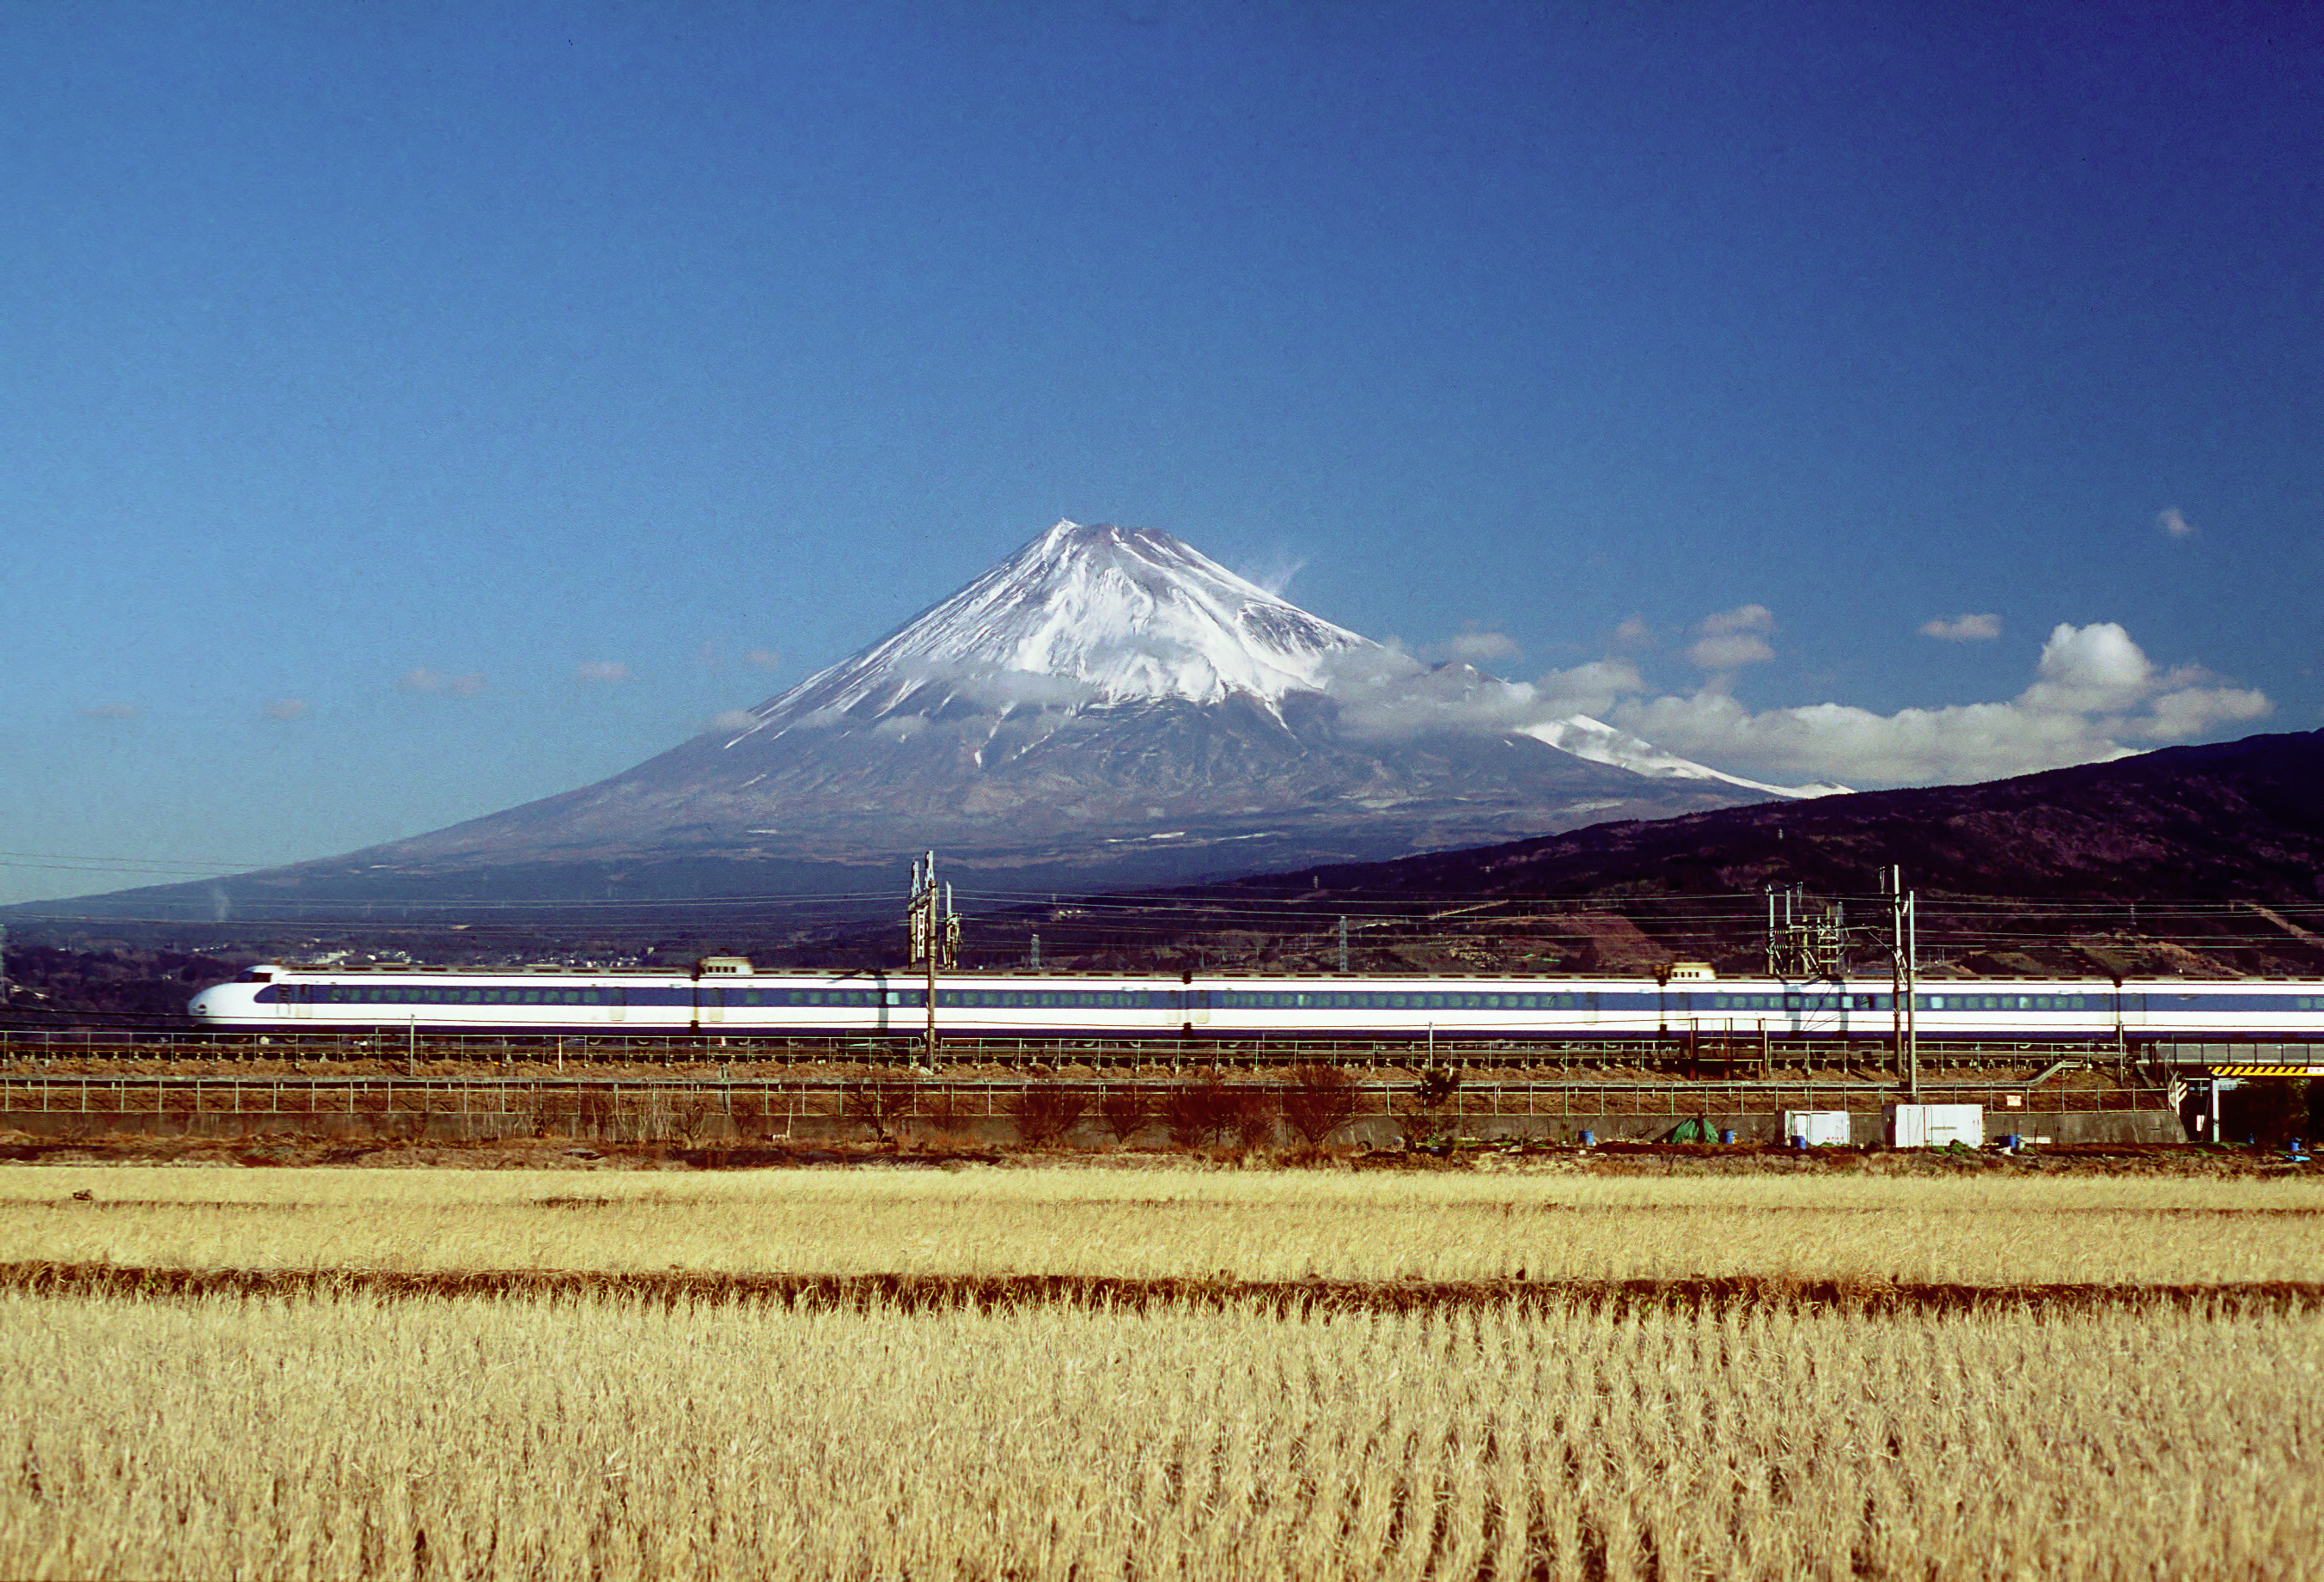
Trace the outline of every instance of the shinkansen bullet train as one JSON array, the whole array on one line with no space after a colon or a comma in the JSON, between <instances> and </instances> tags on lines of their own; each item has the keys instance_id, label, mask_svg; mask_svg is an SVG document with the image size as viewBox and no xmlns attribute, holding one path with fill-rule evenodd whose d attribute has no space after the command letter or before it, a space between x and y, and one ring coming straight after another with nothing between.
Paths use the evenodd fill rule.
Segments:
<instances>
[{"instance_id":1,"label":"shinkansen bullet train","mask_svg":"<svg viewBox=\"0 0 2324 1582\"><path fill-rule=\"evenodd\" d=\"M1410 1039L1893 1038L1900 1018L1888 981L1715 979L1706 968L1681 964L1666 980L1465 976L1429 977L1044 975L1006 972L945 973L936 987L937 1032L944 1037L1130 1037ZM926 1029L926 979L915 974L759 972L743 958L706 958L693 972L337 969L262 965L193 997L191 1014L223 1030L911 1037ZM2324 981L1924 980L1914 1000L1913 1021L1921 1038L2051 1041L2246 1041L2324 1038Z\"/></svg>"}]
</instances>

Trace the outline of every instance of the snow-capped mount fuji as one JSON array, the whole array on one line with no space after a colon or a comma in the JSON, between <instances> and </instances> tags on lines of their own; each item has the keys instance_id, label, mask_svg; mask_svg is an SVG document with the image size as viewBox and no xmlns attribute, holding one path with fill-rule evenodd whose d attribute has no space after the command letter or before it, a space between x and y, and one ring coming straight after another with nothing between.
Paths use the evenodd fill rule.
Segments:
<instances>
[{"instance_id":1,"label":"snow-capped mount fuji","mask_svg":"<svg viewBox=\"0 0 2324 1582\"><path fill-rule=\"evenodd\" d=\"M1114 707L1173 698L1208 706L1237 694L1271 705L1294 692L1325 690L1331 655L1377 645L1270 594L1163 532L1061 522L1009 559L877 643L751 711L761 717L742 735L831 716L936 716L1015 704L1068 708Z\"/></svg>"},{"instance_id":2,"label":"snow-capped mount fuji","mask_svg":"<svg viewBox=\"0 0 2324 1582\"><path fill-rule=\"evenodd\" d=\"M1157 883L1490 844L1618 819L1659 817L1797 793L1716 773L1585 717L1511 716L1512 688L1463 664L1434 667L1307 613L1161 532L1061 522L963 588L870 646L705 734L612 779L410 840L231 882L238 911L271 898L398 900L443 903L522 898L633 898L891 891L908 855L935 847L954 876L992 890L1061 890Z\"/></svg>"}]
</instances>

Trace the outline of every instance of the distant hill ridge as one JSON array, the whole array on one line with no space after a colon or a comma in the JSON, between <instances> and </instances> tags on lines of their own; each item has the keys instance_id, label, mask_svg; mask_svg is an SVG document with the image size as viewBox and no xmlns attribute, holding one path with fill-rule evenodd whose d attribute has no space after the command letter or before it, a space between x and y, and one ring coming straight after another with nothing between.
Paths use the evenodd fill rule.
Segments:
<instances>
[{"instance_id":1,"label":"distant hill ridge","mask_svg":"<svg viewBox=\"0 0 2324 1582\"><path fill-rule=\"evenodd\" d=\"M2263 735L2221 744L2166 748L2128 758L1975 784L1853 793L1807 801L1756 804L1657 820L1623 820L1508 844L1219 885L1231 893L1311 886L1370 893L1496 897L1737 893L1799 882L1825 893L1867 893L1881 867L1901 864L1911 884L1923 893L2091 901L2242 900L2264 903L2324 901L2324 732Z\"/></svg>"}]
</instances>

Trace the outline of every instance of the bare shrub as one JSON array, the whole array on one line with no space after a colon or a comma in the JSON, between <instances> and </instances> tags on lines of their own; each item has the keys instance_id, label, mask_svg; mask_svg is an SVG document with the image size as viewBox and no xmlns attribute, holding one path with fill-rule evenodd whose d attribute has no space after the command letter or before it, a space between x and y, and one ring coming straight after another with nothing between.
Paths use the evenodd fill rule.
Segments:
<instances>
[{"instance_id":1,"label":"bare shrub","mask_svg":"<svg viewBox=\"0 0 2324 1582\"><path fill-rule=\"evenodd\" d=\"M746 1089L733 1096L730 1113L737 1135L747 1141L763 1141L773 1133L773 1122L778 1113L778 1101L763 1092Z\"/></svg>"},{"instance_id":2,"label":"bare shrub","mask_svg":"<svg viewBox=\"0 0 2324 1582\"><path fill-rule=\"evenodd\" d=\"M1120 1088L1107 1092L1098 1105L1101 1116L1118 1144L1125 1144L1153 1118L1154 1106L1148 1096L1136 1089Z\"/></svg>"},{"instance_id":3,"label":"bare shrub","mask_svg":"<svg viewBox=\"0 0 2324 1582\"><path fill-rule=\"evenodd\" d=\"M1246 1152L1256 1152L1270 1146L1274 1141L1278 1107L1275 1096L1265 1089L1250 1088L1234 1093L1231 1122L1238 1147Z\"/></svg>"},{"instance_id":4,"label":"bare shrub","mask_svg":"<svg viewBox=\"0 0 2324 1582\"><path fill-rule=\"evenodd\" d=\"M679 1140L687 1146L696 1146L702 1143L713 1129L714 1119L721 1114L716 1098L705 1092L687 1095L676 1107L675 1126Z\"/></svg>"},{"instance_id":5,"label":"bare shrub","mask_svg":"<svg viewBox=\"0 0 2324 1582\"><path fill-rule=\"evenodd\" d=\"M1283 1119L1309 1147L1319 1147L1352 1119L1359 1100L1355 1082L1342 1068L1321 1063L1306 1063L1295 1068L1280 1098Z\"/></svg>"},{"instance_id":6,"label":"bare shrub","mask_svg":"<svg viewBox=\"0 0 2324 1582\"><path fill-rule=\"evenodd\" d=\"M1161 1116L1172 1143L1183 1149L1197 1148L1220 1140L1234 1118L1235 1096L1213 1079L1176 1087L1163 1103Z\"/></svg>"},{"instance_id":7,"label":"bare shrub","mask_svg":"<svg viewBox=\"0 0 2324 1582\"><path fill-rule=\"evenodd\" d=\"M945 1087L935 1088L925 1096L918 1113L921 1129L935 1136L956 1140L969 1132L976 1113L955 1089Z\"/></svg>"},{"instance_id":8,"label":"bare shrub","mask_svg":"<svg viewBox=\"0 0 2324 1582\"><path fill-rule=\"evenodd\" d=\"M842 1100L843 1115L866 1126L876 1140L887 1143L894 1141L895 1124L912 1109L916 1091L910 1083L881 1082L851 1084L844 1089Z\"/></svg>"},{"instance_id":9,"label":"bare shrub","mask_svg":"<svg viewBox=\"0 0 2324 1582\"><path fill-rule=\"evenodd\" d=\"M1031 1147L1047 1146L1062 1139L1081 1119L1089 1103L1086 1093L1058 1085L1045 1084L1026 1088L1004 1102L1003 1107L1022 1142Z\"/></svg>"}]
</instances>

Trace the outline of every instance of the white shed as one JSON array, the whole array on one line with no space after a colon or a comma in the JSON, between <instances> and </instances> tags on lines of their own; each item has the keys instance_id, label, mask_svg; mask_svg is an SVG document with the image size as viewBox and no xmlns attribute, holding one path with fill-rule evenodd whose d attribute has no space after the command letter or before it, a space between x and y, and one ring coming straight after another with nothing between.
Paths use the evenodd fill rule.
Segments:
<instances>
[{"instance_id":1,"label":"white shed","mask_svg":"<svg viewBox=\"0 0 2324 1582\"><path fill-rule=\"evenodd\" d=\"M1848 1145L1851 1140L1849 1112L1844 1111L1787 1111L1783 1115L1784 1142L1788 1143L1794 1139L1803 1139L1807 1146Z\"/></svg>"},{"instance_id":2,"label":"white shed","mask_svg":"<svg viewBox=\"0 0 2324 1582\"><path fill-rule=\"evenodd\" d=\"M1958 1142L1974 1148L1983 1146L1986 1136L1981 1105L1899 1105L1886 1106L1890 1145L1896 1147L1943 1147Z\"/></svg>"}]
</instances>

